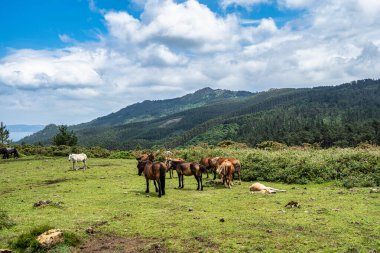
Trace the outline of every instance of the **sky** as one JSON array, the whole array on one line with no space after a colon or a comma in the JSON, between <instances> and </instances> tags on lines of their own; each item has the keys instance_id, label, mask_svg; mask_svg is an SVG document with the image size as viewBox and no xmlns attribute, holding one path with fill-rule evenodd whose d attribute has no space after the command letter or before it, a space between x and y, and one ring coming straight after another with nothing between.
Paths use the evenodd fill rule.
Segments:
<instances>
[{"instance_id":1,"label":"sky","mask_svg":"<svg viewBox=\"0 0 380 253\"><path fill-rule=\"evenodd\" d=\"M0 0L0 120L7 124L78 124L103 116L137 102L178 97L205 87L234 90L263 91L273 88L337 85L355 80L370 78L379 79L380 73L380 1L376 0L183 0L25 0Z\"/></svg>"}]
</instances>

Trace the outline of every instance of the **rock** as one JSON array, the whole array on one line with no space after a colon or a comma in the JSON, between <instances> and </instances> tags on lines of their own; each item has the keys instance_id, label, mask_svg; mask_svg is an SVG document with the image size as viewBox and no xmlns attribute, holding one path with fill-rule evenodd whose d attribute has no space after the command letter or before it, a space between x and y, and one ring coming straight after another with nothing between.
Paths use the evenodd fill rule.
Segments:
<instances>
[{"instance_id":1,"label":"rock","mask_svg":"<svg viewBox=\"0 0 380 253\"><path fill-rule=\"evenodd\" d=\"M222 218L218 221L223 222L225 222L225 220L226 219Z\"/></svg>"},{"instance_id":2,"label":"rock","mask_svg":"<svg viewBox=\"0 0 380 253\"><path fill-rule=\"evenodd\" d=\"M37 241L45 248L50 248L55 245L64 241L64 236L62 231L58 229L52 229L42 234L37 237Z\"/></svg>"},{"instance_id":3,"label":"rock","mask_svg":"<svg viewBox=\"0 0 380 253\"><path fill-rule=\"evenodd\" d=\"M188 211L191 212L193 211L193 208L189 208Z\"/></svg>"},{"instance_id":4,"label":"rock","mask_svg":"<svg viewBox=\"0 0 380 253\"><path fill-rule=\"evenodd\" d=\"M267 233L271 233L274 232L270 229L267 229L266 231Z\"/></svg>"},{"instance_id":5,"label":"rock","mask_svg":"<svg viewBox=\"0 0 380 253\"><path fill-rule=\"evenodd\" d=\"M93 227L90 227L86 229L86 233L90 234L94 234L95 232Z\"/></svg>"},{"instance_id":6,"label":"rock","mask_svg":"<svg viewBox=\"0 0 380 253\"><path fill-rule=\"evenodd\" d=\"M285 207L290 208L300 208L300 204L298 202L294 201L290 201L289 203L285 205Z\"/></svg>"},{"instance_id":7,"label":"rock","mask_svg":"<svg viewBox=\"0 0 380 253\"><path fill-rule=\"evenodd\" d=\"M370 193L380 193L380 188L372 188L371 190L370 188Z\"/></svg>"}]
</instances>

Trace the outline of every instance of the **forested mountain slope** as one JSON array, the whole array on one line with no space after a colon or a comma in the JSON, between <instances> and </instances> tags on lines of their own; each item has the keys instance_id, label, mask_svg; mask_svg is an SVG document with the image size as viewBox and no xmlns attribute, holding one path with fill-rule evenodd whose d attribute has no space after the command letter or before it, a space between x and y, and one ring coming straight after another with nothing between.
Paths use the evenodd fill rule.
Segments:
<instances>
[{"instance_id":1,"label":"forested mountain slope","mask_svg":"<svg viewBox=\"0 0 380 253\"><path fill-rule=\"evenodd\" d=\"M299 145L303 143L319 143L322 147L339 146L353 146L364 141L380 144L380 80L373 80L367 79L337 86L295 89L273 89L248 96L232 97L221 99L210 104L169 114L159 113L165 115L152 120L111 126L104 124L89 126L76 130L79 140L79 144L89 146L97 145L109 148L126 149L140 147L164 146L169 148L196 144L203 142L214 144L226 139L246 143L252 146L266 140L273 140L285 143L289 145Z\"/></svg>"}]
</instances>

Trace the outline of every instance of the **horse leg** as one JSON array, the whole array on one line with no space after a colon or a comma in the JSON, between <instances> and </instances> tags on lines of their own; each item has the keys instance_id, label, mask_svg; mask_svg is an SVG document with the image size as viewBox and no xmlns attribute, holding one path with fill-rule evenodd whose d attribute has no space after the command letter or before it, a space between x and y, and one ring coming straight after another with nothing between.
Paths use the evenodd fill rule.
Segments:
<instances>
[{"instance_id":1,"label":"horse leg","mask_svg":"<svg viewBox=\"0 0 380 253\"><path fill-rule=\"evenodd\" d=\"M214 168L213 171L214 176L213 180L216 180L216 170Z\"/></svg>"},{"instance_id":2,"label":"horse leg","mask_svg":"<svg viewBox=\"0 0 380 253\"><path fill-rule=\"evenodd\" d=\"M194 176L197 181L197 190L201 189L200 188L199 179L197 175L195 174Z\"/></svg>"},{"instance_id":3,"label":"horse leg","mask_svg":"<svg viewBox=\"0 0 380 253\"><path fill-rule=\"evenodd\" d=\"M83 161L84 165L84 170L85 170L87 166L86 165L86 160Z\"/></svg>"},{"instance_id":4,"label":"horse leg","mask_svg":"<svg viewBox=\"0 0 380 253\"><path fill-rule=\"evenodd\" d=\"M203 187L202 178L202 173L201 173L199 178L201 187L201 191L203 191Z\"/></svg>"},{"instance_id":5,"label":"horse leg","mask_svg":"<svg viewBox=\"0 0 380 253\"><path fill-rule=\"evenodd\" d=\"M159 190L157 187L156 180L152 181L154 182L155 190L157 193Z\"/></svg>"},{"instance_id":6,"label":"horse leg","mask_svg":"<svg viewBox=\"0 0 380 253\"><path fill-rule=\"evenodd\" d=\"M241 185L241 175L240 170L238 173L239 185Z\"/></svg>"},{"instance_id":7,"label":"horse leg","mask_svg":"<svg viewBox=\"0 0 380 253\"><path fill-rule=\"evenodd\" d=\"M74 167L75 162L73 160L73 172L75 169L75 165Z\"/></svg>"},{"instance_id":8,"label":"horse leg","mask_svg":"<svg viewBox=\"0 0 380 253\"><path fill-rule=\"evenodd\" d=\"M146 189L145 193L149 193L149 180L150 179L146 178Z\"/></svg>"},{"instance_id":9,"label":"horse leg","mask_svg":"<svg viewBox=\"0 0 380 253\"><path fill-rule=\"evenodd\" d=\"M156 179L158 180L154 180L155 185L156 185L156 181L157 181L158 187L158 197L161 197L162 193L161 183L160 179Z\"/></svg>"},{"instance_id":10,"label":"horse leg","mask_svg":"<svg viewBox=\"0 0 380 253\"><path fill-rule=\"evenodd\" d=\"M177 174L179 182L178 188L181 188L181 178L179 173L177 171Z\"/></svg>"}]
</instances>

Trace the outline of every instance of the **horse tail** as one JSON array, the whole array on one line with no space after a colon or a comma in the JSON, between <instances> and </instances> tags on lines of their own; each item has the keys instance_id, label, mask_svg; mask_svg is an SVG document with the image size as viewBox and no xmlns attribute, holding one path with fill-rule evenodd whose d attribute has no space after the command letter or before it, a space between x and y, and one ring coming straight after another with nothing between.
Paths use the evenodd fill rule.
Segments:
<instances>
[{"instance_id":1,"label":"horse tail","mask_svg":"<svg viewBox=\"0 0 380 253\"><path fill-rule=\"evenodd\" d=\"M161 163L160 170L160 179L161 187L162 195L166 194L165 193L165 185L166 171L166 167L162 164Z\"/></svg>"}]
</instances>

